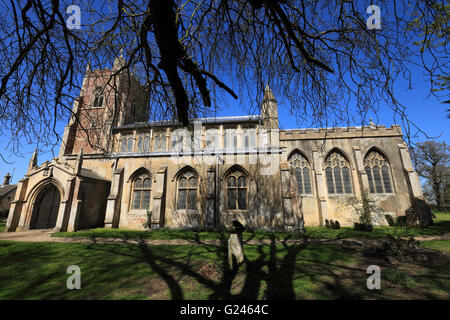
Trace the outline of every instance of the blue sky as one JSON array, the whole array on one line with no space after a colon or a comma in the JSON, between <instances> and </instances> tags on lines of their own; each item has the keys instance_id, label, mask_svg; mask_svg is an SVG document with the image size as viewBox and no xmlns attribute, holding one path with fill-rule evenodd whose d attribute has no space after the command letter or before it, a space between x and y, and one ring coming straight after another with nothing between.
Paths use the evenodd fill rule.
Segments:
<instances>
[{"instance_id":1,"label":"blue sky","mask_svg":"<svg viewBox=\"0 0 450 320\"><path fill-rule=\"evenodd\" d=\"M430 137L435 137L439 141L450 142L450 134L449 130L450 120L446 118L446 110L450 105L441 103L442 97L439 101L436 97L432 96L426 97L429 93L429 86L428 82L424 80L423 76L419 70L414 76L414 87L412 91L407 90L407 84L402 82L398 83L396 89L399 101L403 104L407 106L407 113L409 120L413 122ZM12 183L17 183L26 173L30 157L34 151L35 145L31 145L23 144L21 152L23 156L14 155L6 149L8 143L3 135L0 146L7 161L13 164L6 164L0 158L0 178L9 172L12 176ZM280 127L285 129L298 128L297 121L289 112L289 106L280 102L278 105ZM385 107L378 114L378 122L376 115L367 115L373 117L373 121L380 125L390 126L395 123L393 112ZM224 116L241 115L245 114L245 109L240 106L240 103L230 101L229 106L218 112L217 116ZM58 155L59 145L52 151L38 155L38 162L39 164ZM419 134L417 137L413 138L413 142L427 140L423 134ZM66 122L59 122L57 128L61 135ZM356 126L361 123L353 123Z\"/></svg>"},{"instance_id":2,"label":"blue sky","mask_svg":"<svg viewBox=\"0 0 450 320\"><path fill-rule=\"evenodd\" d=\"M421 70L417 68L413 70L413 86L412 90L408 90L408 82L401 80L398 81L395 88L398 100L407 107L407 115L410 121L422 130L431 138L435 138L440 141L450 142L449 129L450 119L447 119L445 110L450 108L450 104L442 104L443 96L439 99L434 96L429 96L429 84ZM23 142L19 155L13 154L8 146L8 138L4 135L0 135L0 149L2 154L10 164L6 163L0 158L0 178L9 172L12 176L12 183L15 183L24 176L27 170L29 160L33 152L36 145ZM298 123L296 118L289 111L289 105L280 101L278 102L280 127L286 129L292 128L307 127L306 124ZM390 126L395 123L402 125L402 129L404 130L402 123L398 117L396 118L388 106L384 106L377 115L372 114L368 114L366 122L370 116L376 124ZM244 102L233 101L230 97L227 107L223 107L217 114L217 116L227 116L242 115L246 114L246 108L241 107ZM55 141L57 145L53 150L39 154L38 159L39 164L58 155L59 147L59 142ZM65 125L68 121L60 121L57 125L57 130L61 136ZM413 142L428 140L422 133L417 136L411 138ZM349 123L355 126L361 125L361 123ZM412 129L411 134L413 136L416 130ZM105 63L105 67L110 67L109 63ZM447 95L446 100L450 99Z\"/></svg>"}]
</instances>

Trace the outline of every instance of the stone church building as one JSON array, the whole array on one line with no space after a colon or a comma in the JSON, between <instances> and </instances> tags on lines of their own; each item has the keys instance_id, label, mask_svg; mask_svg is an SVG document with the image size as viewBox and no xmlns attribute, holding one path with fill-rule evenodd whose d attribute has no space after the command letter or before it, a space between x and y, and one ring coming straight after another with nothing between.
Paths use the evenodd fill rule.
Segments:
<instances>
[{"instance_id":1,"label":"stone church building","mask_svg":"<svg viewBox=\"0 0 450 320\"><path fill-rule=\"evenodd\" d=\"M74 102L72 115L65 129L58 158L38 164L36 151L32 156L27 173L18 183L17 190L8 215L6 231L18 231L36 228L52 228L56 231L70 231L98 227L132 229L155 228L214 228L227 227L234 219L251 229L296 230L304 226L323 226L326 219L339 221L341 225L351 225L352 210L346 203L352 198L369 197L376 200L385 213L400 216L419 199L423 198L418 176L413 168L407 146L403 140L400 126L387 127L372 124L366 127L350 127L323 129L279 129L277 102L269 87L265 89L260 115L192 119L190 127L184 128L175 121L148 122L146 92L132 73L125 69L123 58L118 58L111 69L93 70L88 66L79 97Z\"/></svg>"}]
</instances>

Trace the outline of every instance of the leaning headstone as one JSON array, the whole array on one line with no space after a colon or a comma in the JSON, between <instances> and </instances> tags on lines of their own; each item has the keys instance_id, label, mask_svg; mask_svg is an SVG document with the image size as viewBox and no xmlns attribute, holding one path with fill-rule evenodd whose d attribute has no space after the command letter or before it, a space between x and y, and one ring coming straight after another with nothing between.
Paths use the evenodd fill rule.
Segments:
<instances>
[{"instance_id":1,"label":"leaning headstone","mask_svg":"<svg viewBox=\"0 0 450 320\"><path fill-rule=\"evenodd\" d=\"M419 220L419 223L421 227L426 227L430 225L433 225L433 217L435 218L434 214L432 212L430 207L426 202L425 200L421 199L416 199L417 212Z\"/></svg>"},{"instance_id":2,"label":"leaning headstone","mask_svg":"<svg viewBox=\"0 0 450 320\"><path fill-rule=\"evenodd\" d=\"M335 227L335 229L340 229L340 225L339 221L336 220L334 225Z\"/></svg>"},{"instance_id":3,"label":"leaning headstone","mask_svg":"<svg viewBox=\"0 0 450 320\"><path fill-rule=\"evenodd\" d=\"M325 219L325 222L326 228L330 228L330 223L328 219Z\"/></svg>"},{"instance_id":4,"label":"leaning headstone","mask_svg":"<svg viewBox=\"0 0 450 320\"><path fill-rule=\"evenodd\" d=\"M355 231L359 231L372 232L374 231L373 226L374 225L359 223L354 223L354 227Z\"/></svg>"},{"instance_id":5,"label":"leaning headstone","mask_svg":"<svg viewBox=\"0 0 450 320\"><path fill-rule=\"evenodd\" d=\"M242 234L245 230L245 228L242 224L235 220L234 220L230 229L229 228L230 235L228 241L228 264L230 269L234 269L235 265L234 264L234 257L239 266L244 260L244 255L242 243Z\"/></svg>"},{"instance_id":6,"label":"leaning headstone","mask_svg":"<svg viewBox=\"0 0 450 320\"><path fill-rule=\"evenodd\" d=\"M333 229L335 229L335 224L333 220L330 220L330 227Z\"/></svg>"},{"instance_id":7,"label":"leaning headstone","mask_svg":"<svg viewBox=\"0 0 450 320\"><path fill-rule=\"evenodd\" d=\"M396 225L399 226L405 227L406 225L406 216L400 216L398 217L397 218Z\"/></svg>"},{"instance_id":8,"label":"leaning headstone","mask_svg":"<svg viewBox=\"0 0 450 320\"><path fill-rule=\"evenodd\" d=\"M397 225L396 224L394 220L391 215L387 214L386 213L385 217L389 225L389 226L393 227Z\"/></svg>"},{"instance_id":9,"label":"leaning headstone","mask_svg":"<svg viewBox=\"0 0 450 320\"><path fill-rule=\"evenodd\" d=\"M405 216L406 226L411 227L418 227L420 224L420 218L418 213L415 209L411 207L405 211Z\"/></svg>"}]
</instances>

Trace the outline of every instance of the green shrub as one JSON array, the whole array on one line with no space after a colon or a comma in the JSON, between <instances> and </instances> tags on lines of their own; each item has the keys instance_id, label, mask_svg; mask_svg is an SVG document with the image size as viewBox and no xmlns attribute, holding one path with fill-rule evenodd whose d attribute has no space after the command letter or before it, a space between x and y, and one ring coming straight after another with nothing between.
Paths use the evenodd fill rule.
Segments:
<instances>
[{"instance_id":1,"label":"green shrub","mask_svg":"<svg viewBox=\"0 0 450 320\"><path fill-rule=\"evenodd\" d=\"M404 272L393 268L390 268L385 271L385 275L386 279L395 284L402 286L402 287L411 289L415 287L416 283L414 279L409 276Z\"/></svg>"},{"instance_id":2,"label":"green shrub","mask_svg":"<svg viewBox=\"0 0 450 320\"><path fill-rule=\"evenodd\" d=\"M151 228L151 219L152 211L147 211L147 218L146 220L142 225L145 229L150 230Z\"/></svg>"}]
</instances>

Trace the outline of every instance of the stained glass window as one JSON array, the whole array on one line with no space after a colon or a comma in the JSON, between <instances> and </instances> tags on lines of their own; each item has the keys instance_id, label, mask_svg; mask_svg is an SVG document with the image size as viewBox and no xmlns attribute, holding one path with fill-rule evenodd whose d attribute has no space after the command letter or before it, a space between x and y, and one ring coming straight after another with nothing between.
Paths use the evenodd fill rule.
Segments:
<instances>
[{"instance_id":1,"label":"stained glass window","mask_svg":"<svg viewBox=\"0 0 450 320\"><path fill-rule=\"evenodd\" d=\"M102 88L98 87L100 88L96 88L93 94L94 99L93 102L93 107L98 107L98 108L103 106L103 101L104 97Z\"/></svg>"},{"instance_id":2,"label":"stained glass window","mask_svg":"<svg viewBox=\"0 0 450 320\"><path fill-rule=\"evenodd\" d=\"M149 152L150 150L150 137L145 135L141 135L138 139L138 147L137 145L138 152Z\"/></svg>"},{"instance_id":3,"label":"stained glass window","mask_svg":"<svg viewBox=\"0 0 450 320\"><path fill-rule=\"evenodd\" d=\"M364 160L365 171L367 175L369 183L369 187L370 193L374 194L393 193L392 183L389 163L385 157L379 152L373 150L367 154Z\"/></svg>"},{"instance_id":4,"label":"stained glass window","mask_svg":"<svg viewBox=\"0 0 450 320\"><path fill-rule=\"evenodd\" d=\"M197 210L197 195L198 179L192 171L187 171L178 177L178 183L177 209L178 210Z\"/></svg>"},{"instance_id":5,"label":"stained glass window","mask_svg":"<svg viewBox=\"0 0 450 320\"><path fill-rule=\"evenodd\" d=\"M151 178L146 172L136 177L133 181L132 209L138 210L142 209L143 210L147 210L150 208L151 190L152 183Z\"/></svg>"},{"instance_id":6,"label":"stained glass window","mask_svg":"<svg viewBox=\"0 0 450 320\"><path fill-rule=\"evenodd\" d=\"M131 135L126 135L121 138L121 143L120 152L125 153L129 152L133 152L134 140L133 136Z\"/></svg>"},{"instance_id":7,"label":"stained glass window","mask_svg":"<svg viewBox=\"0 0 450 320\"><path fill-rule=\"evenodd\" d=\"M328 157L325 162L325 173L327 185L328 193L331 194L352 194L352 184L350 171L350 167L347 160L338 152L332 152Z\"/></svg>"},{"instance_id":8,"label":"stained glass window","mask_svg":"<svg viewBox=\"0 0 450 320\"><path fill-rule=\"evenodd\" d=\"M305 157L298 152L295 152L290 156L288 160L294 169L295 176L297 180L298 186L298 194L312 194L311 181L310 172L310 168L309 163Z\"/></svg>"},{"instance_id":9,"label":"stained glass window","mask_svg":"<svg viewBox=\"0 0 450 320\"><path fill-rule=\"evenodd\" d=\"M248 184L247 177L244 172L240 170L236 170L229 174L226 180L227 182L227 206L228 210L247 210L248 192Z\"/></svg>"}]
</instances>

